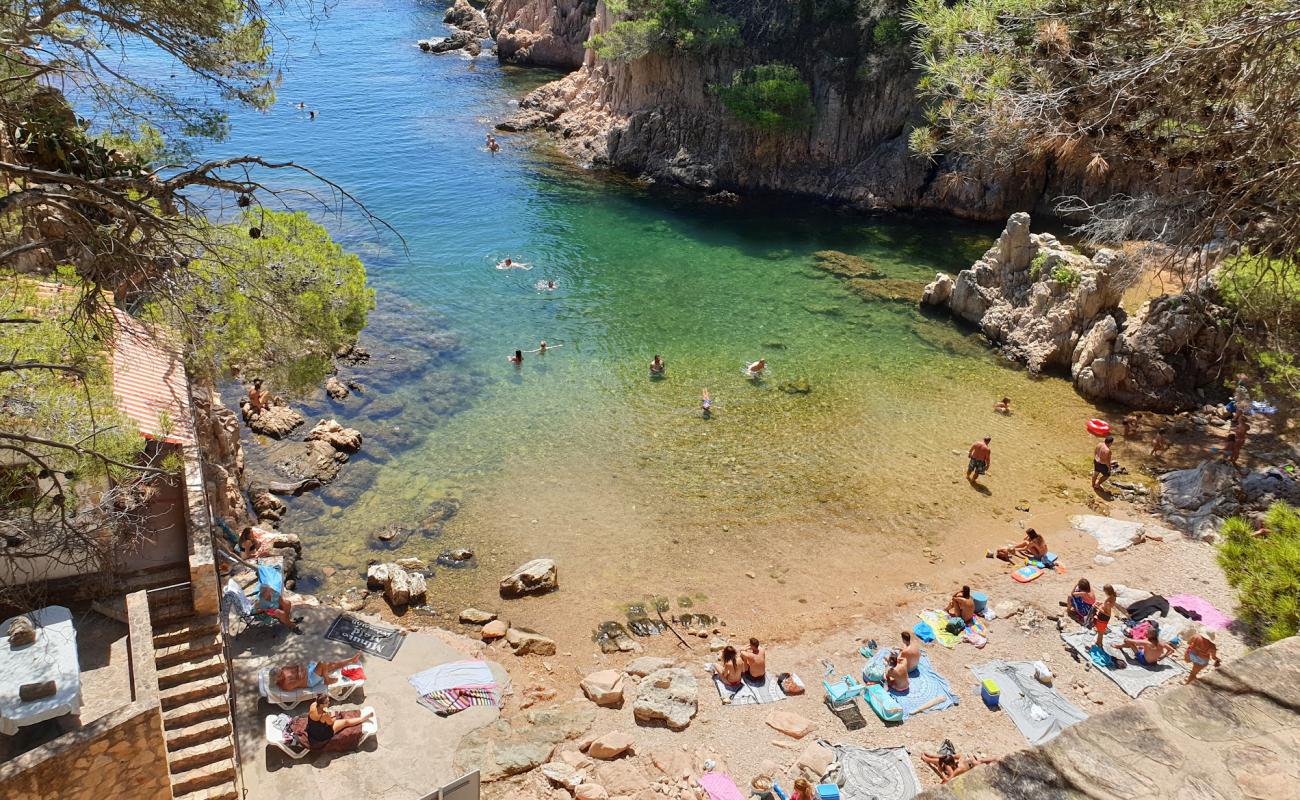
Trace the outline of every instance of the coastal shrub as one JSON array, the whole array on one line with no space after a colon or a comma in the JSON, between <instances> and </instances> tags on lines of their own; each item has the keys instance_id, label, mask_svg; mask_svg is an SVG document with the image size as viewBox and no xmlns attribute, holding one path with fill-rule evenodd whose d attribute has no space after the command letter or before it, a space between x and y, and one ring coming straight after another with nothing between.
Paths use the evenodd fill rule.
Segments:
<instances>
[{"instance_id":1,"label":"coastal shrub","mask_svg":"<svg viewBox=\"0 0 1300 800\"><path fill-rule=\"evenodd\" d=\"M1030 266L1030 277L1036 281L1041 280L1048 256L1046 252L1039 252L1032 260Z\"/></svg>"},{"instance_id":2,"label":"coastal shrub","mask_svg":"<svg viewBox=\"0 0 1300 800\"><path fill-rule=\"evenodd\" d=\"M1051 275L1053 280L1064 285L1069 289L1073 289L1078 286L1081 279L1081 274L1077 271L1071 268L1064 266L1059 266L1054 268Z\"/></svg>"},{"instance_id":3,"label":"coastal shrub","mask_svg":"<svg viewBox=\"0 0 1300 800\"><path fill-rule=\"evenodd\" d=\"M1274 391L1300 399L1300 363L1295 355L1300 352L1300 269L1294 262L1246 253L1227 260L1219 271L1217 283L1222 301L1234 311L1251 335L1241 338L1245 358Z\"/></svg>"},{"instance_id":4,"label":"coastal shrub","mask_svg":"<svg viewBox=\"0 0 1300 800\"><path fill-rule=\"evenodd\" d=\"M897 16L887 16L876 22L872 29L872 39L877 46L886 47L896 47L906 43L908 36Z\"/></svg>"},{"instance_id":5,"label":"coastal shrub","mask_svg":"<svg viewBox=\"0 0 1300 800\"><path fill-rule=\"evenodd\" d=\"M1297 590L1297 578L1300 574L1300 514L1286 503L1277 502L1265 514L1266 536L1256 537L1249 521L1239 517L1228 519L1221 528L1222 540L1218 547L1218 560L1229 583L1237 591L1240 615L1266 643L1296 635L1300 630L1300 594Z\"/></svg>"},{"instance_id":6,"label":"coastal shrub","mask_svg":"<svg viewBox=\"0 0 1300 800\"><path fill-rule=\"evenodd\" d=\"M335 243L324 227L311 220L305 212L262 211L245 214L240 224L218 226L206 235L212 243L205 256L190 263L186 290L176 307L153 309L191 337L191 370L202 375L236 367L245 374L255 372L273 380L282 389L293 391L313 386L327 372L331 356L339 347L354 342L374 304L374 291L367 287L365 267L359 258ZM185 324L184 319L203 319L203 325ZM248 231L256 226L259 236L251 239Z\"/></svg>"},{"instance_id":7,"label":"coastal shrub","mask_svg":"<svg viewBox=\"0 0 1300 800\"><path fill-rule=\"evenodd\" d=\"M810 86L793 66L782 64L764 64L736 71L729 85L713 87L725 108L738 119L763 130L784 131L796 130L809 126L814 115Z\"/></svg>"},{"instance_id":8,"label":"coastal shrub","mask_svg":"<svg viewBox=\"0 0 1300 800\"><path fill-rule=\"evenodd\" d=\"M740 41L738 25L734 19L715 10L709 0L617 0L606 5L612 14L627 17L614 23L608 31L593 36L586 44L602 58L613 61L630 61L639 59L658 49L677 49L695 51L736 45Z\"/></svg>"}]
</instances>

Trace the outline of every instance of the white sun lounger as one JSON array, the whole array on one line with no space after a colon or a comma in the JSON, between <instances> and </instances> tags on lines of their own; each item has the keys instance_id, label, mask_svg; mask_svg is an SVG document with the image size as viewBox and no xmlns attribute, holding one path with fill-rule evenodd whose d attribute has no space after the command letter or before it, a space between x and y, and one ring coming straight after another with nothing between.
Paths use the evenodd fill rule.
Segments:
<instances>
[{"instance_id":1,"label":"white sun lounger","mask_svg":"<svg viewBox=\"0 0 1300 800\"><path fill-rule=\"evenodd\" d=\"M265 666L259 673L259 694L270 702L286 710L291 710L303 701L312 699L321 692L308 687L286 691L277 686L271 676L274 668ZM357 688L365 685L365 679L350 680L337 671L334 675L336 681L328 686L328 693L335 702L345 701Z\"/></svg>"},{"instance_id":2,"label":"white sun lounger","mask_svg":"<svg viewBox=\"0 0 1300 800\"><path fill-rule=\"evenodd\" d=\"M294 760L298 760L313 751L309 748L298 748L288 745L284 740L284 732L277 722L283 715L267 715L265 719L265 732L267 746L276 748ZM379 727L377 718L373 716L361 725L363 734L357 744L358 748L377 734ZM373 715L374 711L373 707L368 706L361 709L362 715L368 712Z\"/></svg>"}]
</instances>

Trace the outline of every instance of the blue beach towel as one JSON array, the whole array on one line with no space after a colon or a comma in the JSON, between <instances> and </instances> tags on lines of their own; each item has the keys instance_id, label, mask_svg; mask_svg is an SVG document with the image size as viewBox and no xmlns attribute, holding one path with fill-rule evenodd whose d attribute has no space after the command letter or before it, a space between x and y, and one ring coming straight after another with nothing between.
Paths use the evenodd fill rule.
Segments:
<instances>
[{"instance_id":1,"label":"blue beach towel","mask_svg":"<svg viewBox=\"0 0 1300 800\"><path fill-rule=\"evenodd\" d=\"M925 712L941 710L959 704L959 697L951 689L949 682L933 669L927 656L922 654L917 669L909 674L909 689L905 694L892 691L888 693L902 706L907 716ZM863 668L864 681L868 672L875 664L880 663L883 669L888 650L880 652Z\"/></svg>"}]
</instances>

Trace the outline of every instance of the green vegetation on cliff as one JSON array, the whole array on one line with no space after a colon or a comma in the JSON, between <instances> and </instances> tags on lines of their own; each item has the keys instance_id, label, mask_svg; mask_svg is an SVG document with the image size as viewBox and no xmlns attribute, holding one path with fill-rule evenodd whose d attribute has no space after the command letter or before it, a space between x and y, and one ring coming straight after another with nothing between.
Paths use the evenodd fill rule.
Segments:
<instances>
[{"instance_id":1,"label":"green vegetation on cliff","mask_svg":"<svg viewBox=\"0 0 1300 800\"><path fill-rule=\"evenodd\" d=\"M624 18L613 24L609 31L594 36L586 44L605 59L615 61L633 61L658 50L703 50L714 47L725 47L740 43L736 20L715 10L709 0L611 0L605 4L609 12Z\"/></svg>"},{"instance_id":2,"label":"green vegetation on cliff","mask_svg":"<svg viewBox=\"0 0 1300 800\"><path fill-rule=\"evenodd\" d=\"M1237 312L1243 325L1256 335L1242 338L1243 350L1262 378L1280 393L1300 399L1300 313L1300 271L1292 264L1262 256L1242 255L1228 260L1220 271L1217 281L1220 293L1226 303Z\"/></svg>"},{"instance_id":3,"label":"green vegetation on cliff","mask_svg":"<svg viewBox=\"0 0 1300 800\"><path fill-rule=\"evenodd\" d=\"M1257 538L1252 525L1245 519L1233 518L1226 521L1221 528L1222 541L1219 546L1218 559L1230 584L1238 593L1241 617L1252 626L1265 642L1277 641L1300 633L1300 591L1296 591L1300 573L1300 513L1285 503L1277 502L1268 511L1264 520L1269 532Z\"/></svg>"},{"instance_id":4,"label":"green vegetation on cliff","mask_svg":"<svg viewBox=\"0 0 1300 800\"><path fill-rule=\"evenodd\" d=\"M810 87L796 68L783 64L765 64L736 71L730 84L710 87L717 93L726 109L739 119L760 129L776 131L786 131L804 128L811 122L814 114Z\"/></svg>"}]
</instances>

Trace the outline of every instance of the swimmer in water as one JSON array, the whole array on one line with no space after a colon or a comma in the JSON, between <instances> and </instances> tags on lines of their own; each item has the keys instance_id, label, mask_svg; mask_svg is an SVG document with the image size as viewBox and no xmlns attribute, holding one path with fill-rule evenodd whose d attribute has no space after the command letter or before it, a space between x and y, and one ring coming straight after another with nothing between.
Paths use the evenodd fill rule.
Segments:
<instances>
[{"instance_id":1,"label":"swimmer in water","mask_svg":"<svg viewBox=\"0 0 1300 800\"><path fill-rule=\"evenodd\" d=\"M561 344L549 345L543 339L540 343L538 348L527 352L531 354L536 354L545 355L550 350L558 348L562 346Z\"/></svg>"},{"instance_id":2,"label":"swimmer in water","mask_svg":"<svg viewBox=\"0 0 1300 800\"><path fill-rule=\"evenodd\" d=\"M313 119L315 119L317 115L317 111L316 110L312 110L310 111L309 112L309 119L315 120Z\"/></svg>"},{"instance_id":3,"label":"swimmer in water","mask_svg":"<svg viewBox=\"0 0 1300 800\"><path fill-rule=\"evenodd\" d=\"M298 110L299 109L304 109L306 108L305 103L300 101L297 105Z\"/></svg>"},{"instance_id":4,"label":"swimmer in water","mask_svg":"<svg viewBox=\"0 0 1300 800\"><path fill-rule=\"evenodd\" d=\"M666 366L660 355L656 354L649 366L650 375L653 377L662 377L665 372Z\"/></svg>"},{"instance_id":5,"label":"swimmer in water","mask_svg":"<svg viewBox=\"0 0 1300 800\"><path fill-rule=\"evenodd\" d=\"M514 262L512 258L507 257L496 265L496 268L500 270L510 270L515 269L530 270L532 267L528 264L520 262Z\"/></svg>"},{"instance_id":6,"label":"swimmer in water","mask_svg":"<svg viewBox=\"0 0 1300 800\"><path fill-rule=\"evenodd\" d=\"M495 154L500 151L500 146L496 139L491 134L487 134L487 148L491 153Z\"/></svg>"},{"instance_id":7,"label":"swimmer in water","mask_svg":"<svg viewBox=\"0 0 1300 800\"><path fill-rule=\"evenodd\" d=\"M760 359L757 361L747 366L746 372L749 377L754 378L760 377L766 368L766 364L765 359Z\"/></svg>"},{"instance_id":8,"label":"swimmer in water","mask_svg":"<svg viewBox=\"0 0 1300 800\"><path fill-rule=\"evenodd\" d=\"M707 418L711 416L712 403L708 389L704 388L702 392L701 401L701 407L703 416Z\"/></svg>"},{"instance_id":9,"label":"swimmer in water","mask_svg":"<svg viewBox=\"0 0 1300 800\"><path fill-rule=\"evenodd\" d=\"M516 350L513 356L508 356L508 362L509 362L518 367L522 364L522 356L523 354L521 350Z\"/></svg>"}]
</instances>

